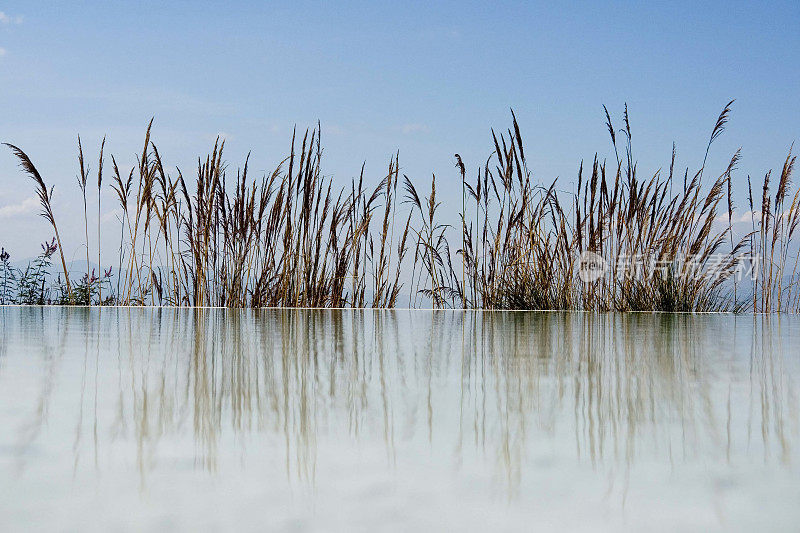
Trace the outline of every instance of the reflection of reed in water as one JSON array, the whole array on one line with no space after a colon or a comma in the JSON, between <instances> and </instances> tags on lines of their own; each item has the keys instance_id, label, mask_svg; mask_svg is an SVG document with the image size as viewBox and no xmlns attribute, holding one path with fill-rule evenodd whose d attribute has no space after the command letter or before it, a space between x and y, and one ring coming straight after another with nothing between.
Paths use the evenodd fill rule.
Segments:
<instances>
[{"instance_id":1,"label":"reflection of reed in water","mask_svg":"<svg viewBox=\"0 0 800 533\"><path fill-rule=\"evenodd\" d=\"M784 334L787 330L797 332L797 325L780 316L765 315L753 319L754 333L752 337L749 377L750 399L747 423L747 440L750 445L755 424L759 424L759 429L764 451L765 460L769 459L774 445L782 463L790 462L790 435L798 432L798 406L800 402L791 374L787 373L784 364L797 364L796 355L797 341L786 341ZM795 360L785 360L783 353L794 354Z\"/></svg>"},{"instance_id":2,"label":"reflection of reed in water","mask_svg":"<svg viewBox=\"0 0 800 533\"><path fill-rule=\"evenodd\" d=\"M780 453L780 461L788 461L791 453L787 432L797 433L797 398L791 372L786 372L781 330L768 317L744 318L658 314L601 315L560 313L486 313L467 320L464 346L468 346L462 387L461 430L471 427L476 444L494 444L496 456L512 489L518 480L531 430L557 434L571 406L573 413L574 446L578 457L587 456L594 465L605 461L627 469L633 464L639 450L673 461L692 460L702 455L729 460L732 446L749 451L751 443L732 435L732 426L744 428L744 404L731 404L745 374L736 367L749 363L751 384L750 401L762 409L758 414L752 407L750 414L761 421L764 453L768 456L774 446ZM740 337L762 343L760 348L737 345ZM747 421L748 433L754 421ZM471 413L471 421L462 414Z\"/></svg>"},{"instance_id":3,"label":"reflection of reed in water","mask_svg":"<svg viewBox=\"0 0 800 533\"><path fill-rule=\"evenodd\" d=\"M41 307L2 308L3 315L4 347L13 343L4 333L15 332L14 342L25 349L18 348L23 356L33 359L41 366L41 381L36 398L36 406L25 406L26 408L33 407L30 417L18 428L16 449L17 469L20 473L26 467L26 451L34 445L47 421L50 410L50 405L62 356L68 339L74 326L75 320L65 320L67 312L63 310L56 313L58 319L48 320L51 314ZM4 371L0 360L0 372Z\"/></svg>"},{"instance_id":4,"label":"reflection of reed in water","mask_svg":"<svg viewBox=\"0 0 800 533\"><path fill-rule=\"evenodd\" d=\"M762 446L765 459L790 460L792 436L797 434L797 397L789 360L784 360L784 319L776 317L732 317L653 314L496 313L306 310L112 310L94 311L64 310L37 312L25 309L6 321L5 331L21 331L11 340L41 355L44 376L39 405L19 436L22 443L33 443L45 418L61 357L71 345L83 371L74 453L77 467L81 449L92 443L96 465L98 445L134 437L142 482L169 448L194 446L194 466L216 471L221 450L239 446L245 451L248 433L281 440L288 478L313 484L321 443L343 438L382 443L390 466L409 458L410 443L454 451L457 462L483 456L496 461L498 475L513 493L526 469L536 467L532 449L548 438L560 454L571 453L594 464L628 469L641 455L684 462L704 456L727 460L730 454ZM99 391L113 406L114 417L97 422L98 375L115 386ZM91 427L92 440L81 437Z\"/></svg>"},{"instance_id":5,"label":"reflection of reed in water","mask_svg":"<svg viewBox=\"0 0 800 533\"><path fill-rule=\"evenodd\" d=\"M127 341L129 352L134 423L142 468L151 467L154 452L161 437L170 433L179 433L191 422L198 464L211 470L215 469L219 442L228 429L235 434L257 431L280 435L284 442L286 471L306 480L314 480L317 432L339 419L345 420L352 435L358 435L367 421L371 421L370 402L374 388L391 381L382 367L388 357L384 347L398 342L381 324L367 338L366 325L370 322L359 312L347 312L348 320L341 320L342 311L259 310L244 312L197 309L187 313L163 310L151 320L132 319ZM383 433L391 454L391 401L385 394L382 398ZM144 346L138 342L142 339L150 339Z\"/></svg>"}]
</instances>

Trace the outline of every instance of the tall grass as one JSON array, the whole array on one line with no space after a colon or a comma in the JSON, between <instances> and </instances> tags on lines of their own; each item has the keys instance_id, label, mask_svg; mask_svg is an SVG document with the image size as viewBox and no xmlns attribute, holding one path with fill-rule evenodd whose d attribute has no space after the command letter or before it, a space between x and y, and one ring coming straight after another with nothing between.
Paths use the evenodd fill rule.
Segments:
<instances>
[{"instance_id":1,"label":"tall grass","mask_svg":"<svg viewBox=\"0 0 800 533\"><path fill-rule=\"evenodd\" d=\"M721 112L710 135L701 167L676 176L674 145L668 173L641 177L632 148L630 123L626 107L623 128L617 131L606 110L607 124L617 161L609 164L595 157L589 170L580 165L574 193L562 191L557 182L538 184L531 179L519 126L512 112L512 128L502 135L491 134L495 150L471 182L458 155L457 160L467 201L461 211L463 247L459 250L464 272L460 278L451 263L444 226L434 221L436 211L435 190L422 201L411 183L407 181L408 194L422 221L421 243L428 283L423 290L431 294L434 304L455 307L491 309L579 309L605 311L742 311L752 303L754 311L798 311L797 247L791 244L800 218L798 195L787 201L794 158L790 155L784 165L773 211L768 194L769 174L765 180L761 214L751 233L735 235L733 224L732 177L741 156L738 149L714 180L704 180L709 150L725 129L732 101ZM580 278L581 255L590 251L606 265L607 274L588 283ZM740 294L737 278L755 265L758 270L753 292Z\"/></svg>"},{"instance_id":2,"label":"tall grass","mask_svg":"<svg viewBox=\"0 0 800 533\"><path fill-rule=\"evenodd\" d=\"M790 153L784 162L774 197L770 195L771 171L766 174L763 181L760 208L753 203L752 185L748 177L748 195L752 228L750 246L762 259L758 265L759 271L752 302L753 312L785 311L797 311L800 307L800 277L798 277L798 250L792 250L792 241L800 221L800 189L790 196L791 178L796 158Z\"/></svg>"},{"instance_id":3,"label":"tall grass","mask_svg":"<svg viewBox=\"0 0 800 533\"><path fill-rule=\"evenodd\" d=\"M150 137L152 121L148 127L140 157L128 173L121 171L114 156L112 184L121 208L117 282L115 294L103 301L101 284L88 268L85 279L90 286L97 283L96 298L89 303L115 303L123 305L149 305L254 307L275 306L310 307L395 307L401 288L400 267L407 248L409 217L395 225L399 160L393 157L386 175L373 190L365 187L363 171L348 189L335 191L330 179L322 176L320 164L322 151L319 128L306 132L301 140L293 138L289 156L270 174L252 180L247 160L234 176L223 161L224 141L217 140L208 156L199 159L194 184L179 171L173 176L166 172L160 153ZM79 140L80 187L84 200L85 235L88 244L88 224L86 216L86 184L89 173ZM102 187L103 143L99 159L98 192ZM28 159L20 150L17 157Z\"/></svg>"},{"instance_id":4,"label":"tall grass","mask_svg":"<svg viewBox=\"0 0 800 533\"><path fill-rule=\"evenodd\" d=\"M571 192L558 183L534 180L528 168L521 129L512 110L512 127L498 135L492 130L492 153L472 178L458 153L455 158L462 191L458 228L444 219L435 175L426 194L401 171L397 154L375 186L367 186L364 168L347 186L337 187L322 172L322 147L320 126L293 136L288 154L272 172L253 178L248 156L235 172L224 160L225 141L217 139L208 155L198 158L194 179L179 170L170 174L151 135L153 120L148 125L140 154L127 172L111 154L112 184L120 208L116 284L111 287L111 267L106 265L96 274L90 270L87 188L90 173L79 138L79 184L83 199L87 272L76 288L71 283L51 203L52 193L24 151L8 144L37 186L43 214L54 230L65 284L59 291L62 303L140 305L253 307L396 307L407 294L408 305L482 309L580 309L602 311L797 311L800 307L798 252L792 241L800 218L800 196L790 194L794 156L787 156L775 194L770 193L770 173L764 179L760 210L749 193L751 230L742 234L734 229L733 178L741 153L736 151L725 168L712 179L706 166L712 146L726 128L732 101L721 112L709 136L702 165L692 171L675 169L675 145L668 171L642 176L633 152L630 122L626 105L620 130L605 109L606 122L615 156L610 163L595 156L590 165L581 163ZM98 263L101 267L101 196L103 188L104 137L98 160ZM759 277L751 286L740 286L735 277L751 255L760 257L753 265ZM606 275L587 280L582 274L587 256L605 265Z\"/></svg>"}]
</instances>

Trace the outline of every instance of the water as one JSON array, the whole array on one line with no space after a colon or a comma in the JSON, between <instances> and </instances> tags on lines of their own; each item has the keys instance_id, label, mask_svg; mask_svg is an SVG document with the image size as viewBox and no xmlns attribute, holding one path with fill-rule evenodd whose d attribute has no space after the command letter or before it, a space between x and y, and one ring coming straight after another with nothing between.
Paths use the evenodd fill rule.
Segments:
<instances>
[{"instance_id":1,"label":"water","mask_svg":"<svg viewBox=\"0 0 800 533\"><path fill-rule=\"evenodd\" d=\"M797 530L800 525L799 428L800 318L699 315L280 310L245 311L129 309L1 308L0 343L0 530L349 530L675 530Z\"/></svg>"}]
</instances>

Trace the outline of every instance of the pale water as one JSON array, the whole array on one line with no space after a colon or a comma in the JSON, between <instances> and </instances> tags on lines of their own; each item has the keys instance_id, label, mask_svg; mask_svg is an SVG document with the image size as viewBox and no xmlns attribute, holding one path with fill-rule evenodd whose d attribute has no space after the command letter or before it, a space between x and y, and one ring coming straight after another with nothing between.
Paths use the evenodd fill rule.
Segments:
<instances>
[{"instance_id":1,"label":"pale water","mask_svg":"<svg viewBox=\"0 0 800 533\"><path fill-rule=\"evenodd\" d=\"M0 530L308 530L312 531L543 530L798 530L800 526L800 390L800 319L792 317L706 315L280 310L259 311L45 308L0 308Z\"/></svg>"}]
</instances>

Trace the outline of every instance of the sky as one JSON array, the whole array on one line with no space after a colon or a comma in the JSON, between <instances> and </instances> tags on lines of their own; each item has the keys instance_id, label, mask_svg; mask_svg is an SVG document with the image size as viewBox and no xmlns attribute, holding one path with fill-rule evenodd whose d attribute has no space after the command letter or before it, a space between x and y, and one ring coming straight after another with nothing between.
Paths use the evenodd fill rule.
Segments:
<instances>
[{"instance_id":1,"label":"sky","mask_svg":"<svg viewBox=\"0 0 800 533\"><path fill-rule=\"evenodd\" d=\"M743 158L733 178L741 208L748 173L758 180L770 168L780 168L792 144L800 139L800 69L796 68L800 50L800 3L675 2L623 3L465 3L183 2L0 2L0 141L17 144L33 159L47 183L55 186L54 208L68 257L83 256L83 208L76 183L78 134L94 170L101 139L107 135L106 151L129 169L141 149L146 125L154 116L153 139L169 166L192 174L199 156L209 151L218 135L226 139L226 159L234 169L252 150L251 169L269 171L288 153L293 127L303 130L321 121L323 136L323 172L343 185L365 165L368 180L375 185L385 174L390 156L399 150L402 172L423 185L435 172L445 215L454 218L460 203L460 183L452 154L460 153L472 177L492 151L491 132L510 128L512 107L518 117L533 178L548 183L557 178L566 190L574 183L581 160L614 159L602 105L606 105L620 128L625 103L629 108L635 156L644 175L668 168L673 140L678 148L677 168L698 168L716 118L728 100L736 99L726 132L713 147L708 169L721 174L734 151L741 146ZM38 213L32 184L20 171L9 150L0 150L0 243L18 259L33 256L52 232ZM103 193L103 220L114 222L114 197L110 188Z\"/></svg>"}]
</instances>

